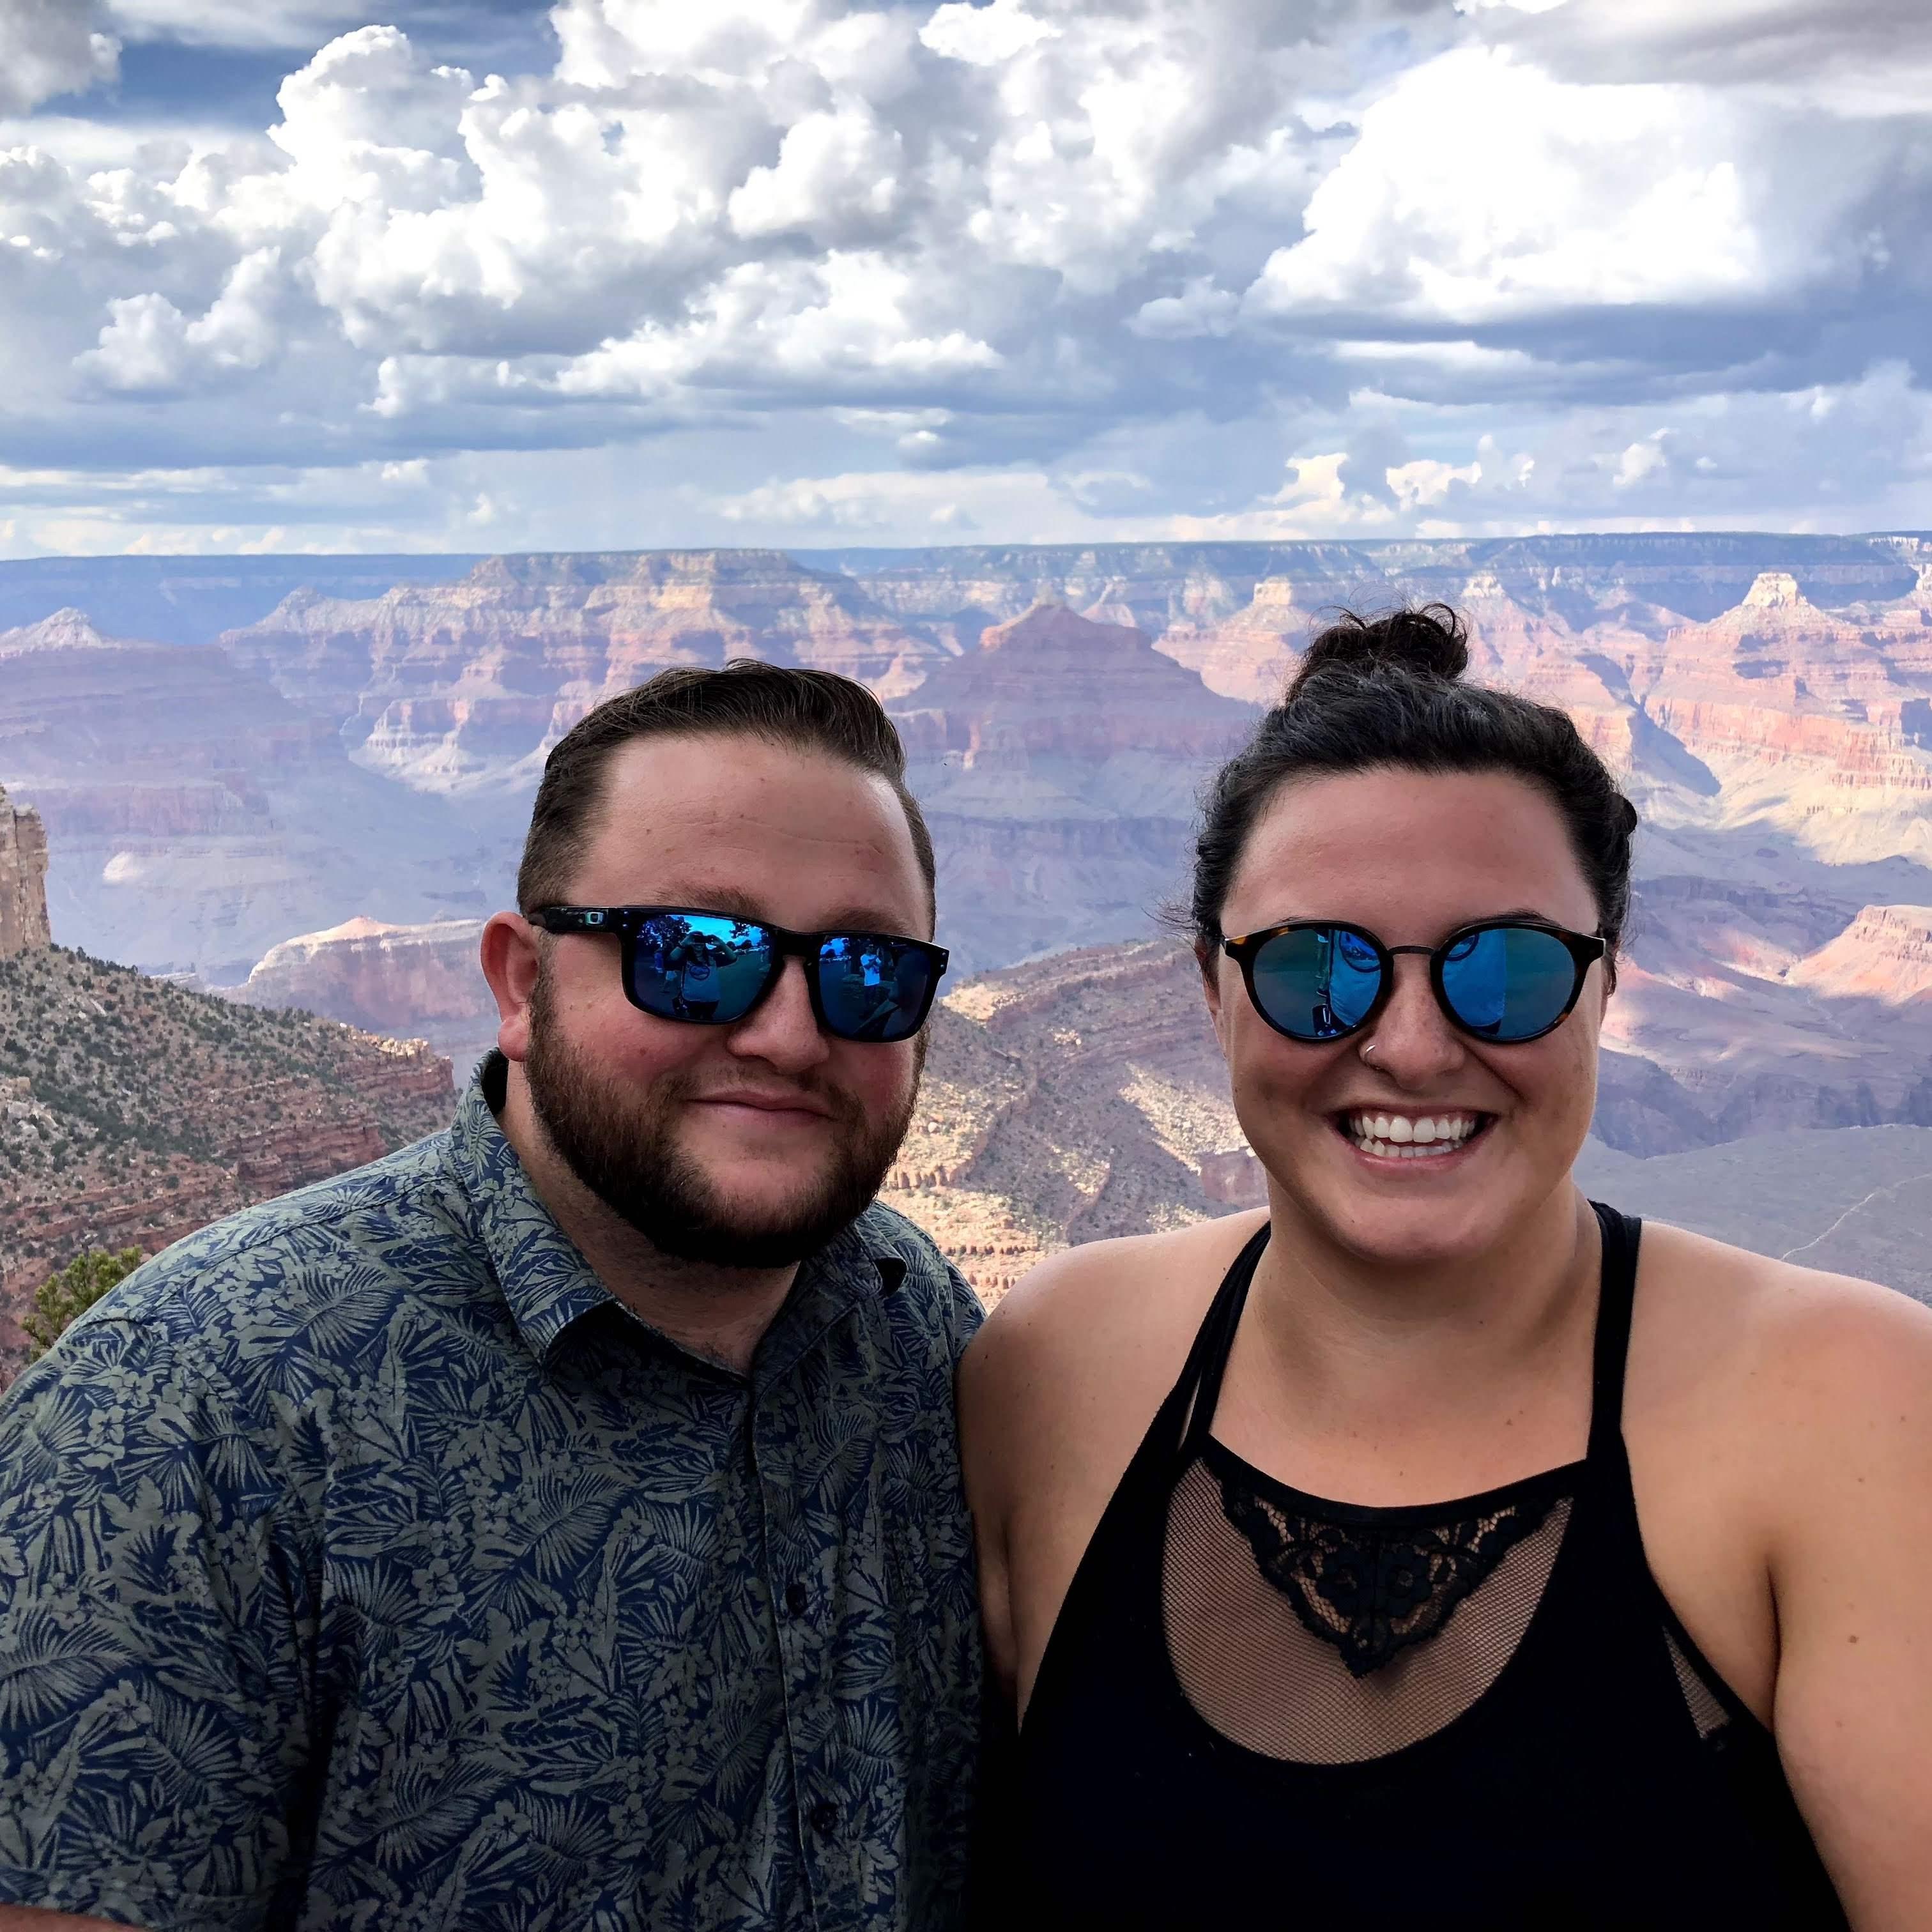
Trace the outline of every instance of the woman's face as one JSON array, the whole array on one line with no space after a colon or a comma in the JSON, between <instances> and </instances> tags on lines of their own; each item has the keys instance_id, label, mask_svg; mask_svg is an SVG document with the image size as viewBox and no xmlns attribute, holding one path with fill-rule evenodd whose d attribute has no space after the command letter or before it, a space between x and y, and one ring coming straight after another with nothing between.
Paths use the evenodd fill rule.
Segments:
<instances>
[{"instance_id":1,"label":"woman's face","mask_svg":"<svg viewBox=\"0 0 1932 1932\"><path fill-rule=\"evenodd\" d=\"M1551 1034L1520 1046L1483 1042L1456 1030L1435 1001L1426 957L1396 958L1393 992L1369 1027L1331 1044L1301 1044L1275 1033L1252 1008L1236 963L1218 952L1208 960L1208 996L1244 1132L1270 1177L1274 1200L1316 1234L1366 1260L1395 1266L1453 1263L1478 1257L1526 1222L1565 1183L1594 1108L1597 1046L1606 992L1603 964L1593 964L1576 1008ZM1556 806L1534 785L1504 773L1433 775L1383 768L1296 782L1282 789L1256 823L1233 878L1220 922L1231 937L1297 919L1330 919L1367 928L1388 946L1437 946L1454 930L1476 921L1527 914L1585 934L1597 929L1598 909ZM1411 1124L1428 1119L1453 1151L1397 1158L1359 1145L1376 1116Z\"/></svg>"}]
</instances>

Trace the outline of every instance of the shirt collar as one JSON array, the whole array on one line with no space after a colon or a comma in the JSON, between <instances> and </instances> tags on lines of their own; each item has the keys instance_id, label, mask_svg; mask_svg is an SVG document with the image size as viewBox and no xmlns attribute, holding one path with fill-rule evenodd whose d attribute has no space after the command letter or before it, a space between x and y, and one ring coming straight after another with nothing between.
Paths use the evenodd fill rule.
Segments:
<instances>
[{"instance_id":1,"label":"shirt collar","mask_svg":"<svg viewBox=\"0 0 1932 1932\"><path fill-rule=\"evenodd\" d=\"M538 1360L544 1360L560 1335L584 1316L614 1300L534 1190L519 1157L500 1130L492 1103L502 1104L504 1062L492 1053L462 1096L450 1133L457 1174L472 1203L475 1228L507 1306L526 1345Z\"/></svg>"},{"instance_id":2,"label":"shirt collar","mask_svg":"<svg viewBox=\"0 0 1932 1932\"><path fill-rule=\"evenodd\" d=\"M542 1202L495 1116L503 1096L506 1064L493 1052L460 1100L449 1136L457 1174L473 1206L476 1232L520 1335L533 1355L543 1362L565 1330L599 1307L620 1306ZM874 1233L869 1212L849 1225L802 1264L791 1293L760 1342L753 1363L753 1380L761 1386L782 1378L860 1300L897 1289L906 1271L906 1262ZM658 1339L694 1363L702 1360L665 1336Z\"/></svg>"}]
</instances>

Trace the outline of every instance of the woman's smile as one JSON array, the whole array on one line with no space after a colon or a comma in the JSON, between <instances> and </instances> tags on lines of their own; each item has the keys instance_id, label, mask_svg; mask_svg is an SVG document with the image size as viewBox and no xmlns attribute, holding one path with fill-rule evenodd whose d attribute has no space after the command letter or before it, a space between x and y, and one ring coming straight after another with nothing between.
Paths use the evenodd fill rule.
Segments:
<instances>
[{"instance_id":1,"label":"woman's smile","mask_svg":"<svg viewBox=\"0 0 1932 1932\"><path fill-rule=\"evenodd\" d=\"M1409 1165L1436 1171L1456 1162L1456 1157L1468 1152L1498 1117L1478 1111L1438 1108L1426 1113L1387 1108L1350 1108L1331 1116L1336 1130L1363 1159L1380 1169L1394 1165Z\"/></svg>"}]
</instances>

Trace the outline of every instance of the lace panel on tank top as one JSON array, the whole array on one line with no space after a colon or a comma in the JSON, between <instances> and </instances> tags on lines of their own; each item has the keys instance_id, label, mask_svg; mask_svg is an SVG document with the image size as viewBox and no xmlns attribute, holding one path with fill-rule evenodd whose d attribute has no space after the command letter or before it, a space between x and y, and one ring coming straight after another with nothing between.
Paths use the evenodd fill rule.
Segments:
<instances>
[{"instance_id":1,"label":"lace panel on tank top","mask_svg":"<svg viewBox=\"0 0 1932 1932\"><path fill-rule=\"evenodd\" d=\"M1555 1471L1448 1512L1338 1509L1276 1484L1210 1438L1180 1475L1169 1504L1164 1564L1164 1616L1170 1658L1186 1697L1210 1726L1240 1746L1286 1761L1332 1764L1365 1761L1416 1743L1464 1713L1486 1691L1514 1653L1540 1600L1568 1523L1579 1465Z\"/></svg>"},{"instance_id":2,"label":"lace panel on tank top","mask_svg":"<svg viewBox=\"0 0 1932 1932\"><path fill-rule=\"evenodd\" d=\"M1226 1516L1250 1544L1263 1575L1282 1593L1310 1632L1334 1644L1353 1676L1363 1677L1387 1664L1400 1649L1434 1636L1459 1605L1486 1580L1513 1547L1540 1528L1558 1500L1557 1490L1544 1484L1515 1486L1507 1496L1465 1514L1431 1519L1413 1510L1308 1510L1306 1500L1271 1484L1264 1490L1244 1466L1229 1462L1214 1468Z\"/></svg>"}]
</instances>

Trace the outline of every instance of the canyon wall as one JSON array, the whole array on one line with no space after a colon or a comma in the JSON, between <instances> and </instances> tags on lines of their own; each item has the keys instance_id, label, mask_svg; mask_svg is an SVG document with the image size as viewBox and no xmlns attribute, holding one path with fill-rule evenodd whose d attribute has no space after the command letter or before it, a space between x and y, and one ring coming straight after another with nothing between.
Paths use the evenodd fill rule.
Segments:
<instances>
[{"instance_id":1,"label":"canyon wall","mask_svg":"<svg viewBox=\"0 0 1932 1932\"><path fill-rule=\"evenodd\" d=\"M49 880L53 926L68 944L158 971L193 970L215 982L239 979L278 940L362 913L409 923L448 910L484 911L498 902L514 836L487 818L364 770L350 759L335 720L301 709L212 646L173 646L104 638L79 611L64 611L32 626L0 633L0 781L38 806L54 862Z\"/></svg>"},{"instance_id":2,"label":"canyon wall","mask_svg":"<svg viewBox=\"0 0 1932 1932\"><path fill-rule=\"evenodd\" d=\"M71 614L1 638L0 777L46 813L56 930L93 950L253 992L429 1036L459 1058L488 1035L490 1016L459 956L453 982L402 962L441 929L505 904L531 790L549 746L590 705L670 662L714 664L740 652L849 671L872 685L900 725L940 860L940 932L962 977L1058 950L1144 937L1185 885L1196 797L1218 759L1290 676L1311 626L1336 607L1438 597L1466 616L1473 673L1562 707L1616 768L1640 808L1637 916L1610 1033L1600 1120L1619 1148L1688 1150L1753 1132L1916 1118L1913 909L1932 904L1932 538L1658 535L1398 543L976 547L902 553L682 552L495 558L356 596L326 573L213 648L112 644Z\"/></svg>"},{"instance_id":3,"label":"canyon wall","mask_svg":"<svg viewBox=\"0 0 1932 1932\"><path fill-rule=\"evenodd\" d=\"M446 1125L454 1108L451 1064L420 1040L395 1041L309 1016L252 1011L57 946L44 946L0 962L0 1385L20 1364L26 1341L17 1322L46 1276L89 1248L136 1246L148 1254L232 1210L369 1161Z\"/></svg>"}]
</instances>

